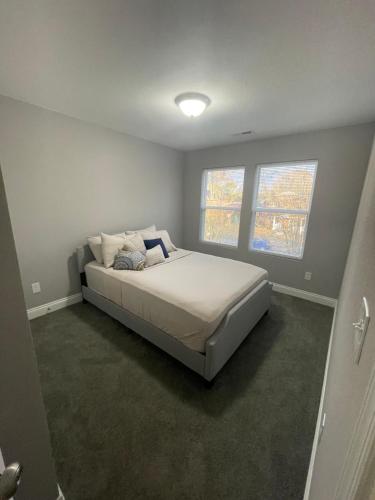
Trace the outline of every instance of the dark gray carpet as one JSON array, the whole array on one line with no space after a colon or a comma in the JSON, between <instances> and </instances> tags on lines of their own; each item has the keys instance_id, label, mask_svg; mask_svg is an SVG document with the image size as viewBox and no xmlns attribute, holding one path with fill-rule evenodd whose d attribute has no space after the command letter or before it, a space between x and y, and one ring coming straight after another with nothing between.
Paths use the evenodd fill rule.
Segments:
<instances>
[{"instance_id":1,"label":"dark gray carpet","mask_svg":"<svg viewBox=\"0 0 375 500\"><path fill-rule=\"evenodd\" d=\"M31 321L58 478L67 500L197 499L202 500L302 500L317 413L333 310L326 307L283 295L274 294L269 315L264 317L219 375L213 387L207 388L201 378L91 305L79 304Z\"/></svg>"}]
</instances>

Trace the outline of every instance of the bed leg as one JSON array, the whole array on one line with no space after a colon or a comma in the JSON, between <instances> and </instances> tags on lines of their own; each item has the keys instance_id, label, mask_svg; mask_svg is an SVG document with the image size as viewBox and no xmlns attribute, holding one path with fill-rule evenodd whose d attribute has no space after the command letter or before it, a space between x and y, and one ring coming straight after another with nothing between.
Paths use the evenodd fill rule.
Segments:
<instances>
[{"instance_id":1,"label":"bed leg","mask_svg":"<svg viewBox=\"0 0 375 500\"><path fill-rule=\"evenodd\" d=\"M211 389L214 385L216 380L216 377L213 378L213 379L209 381L210 380L204 379L205 388L206 387L207 389Z\"/></svg>"},{"instance_id":2,"label":"bed leg","mask_svg":"<svg viewBox=\"0 0 375 500\"><path fill-rule=\"evenodd\" d=\"M81 272L80 275L80 280L81 286L86 286L87 288L87 281L85 272ZM85 304L87 303L87 301L83 296L82 298L82 303Z\"/></svg>"}]
</instances>

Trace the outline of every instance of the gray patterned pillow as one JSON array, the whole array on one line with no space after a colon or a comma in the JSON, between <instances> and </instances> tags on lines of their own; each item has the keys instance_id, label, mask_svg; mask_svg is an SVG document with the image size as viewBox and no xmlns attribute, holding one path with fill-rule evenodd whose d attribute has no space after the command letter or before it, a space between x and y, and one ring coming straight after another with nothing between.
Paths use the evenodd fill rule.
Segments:
<instances>
[{"instance_id":1,"label":"gray patterned pillow","mask_svg":"<svg viewBox=\"0 0 375 500\"><path fill-rule=\"evenodd\" d=\"M145 264L145 257L143 253L139 251L125 251L119 250L119 251L115 258L113 268L116 270L128 270L143 271Z\"/></svg>"}]
</instances>

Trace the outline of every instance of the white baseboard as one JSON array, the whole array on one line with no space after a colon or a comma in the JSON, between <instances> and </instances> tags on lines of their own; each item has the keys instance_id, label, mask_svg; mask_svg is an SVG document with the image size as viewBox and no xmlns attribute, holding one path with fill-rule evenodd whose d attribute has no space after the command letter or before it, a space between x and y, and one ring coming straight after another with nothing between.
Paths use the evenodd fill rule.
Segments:
<instances>
[{"instance_id":1,"label":"white baseboard","mask_svg":"<svg viewBox=\"0 0 375 500\"><path fill-rule=\"evenodd\" d=\"M309 500L310 496L311 486L313 473L315 464L315 460L317 452L320 437L322 418L323 420L324 405L326 390L328 377L328 373L331 356L332 347L336 318L337 308L337 304L335 307L333 319L331 328L330 337L326 359L325 369L323 382L322 387L319 407L315 430L314 438L311 452L308 472L305 487L304 495L303 500Z\"/></svg>"},{"instance_id":2,"label":"white baseboard","mask_svg":"<svg viewBox=\"0 0 375 500\"><path fill-rule=\"evenodd\" d=\"M58 491L59 495L57 499L58 500L65 500L65 498L59 485L57 485L58 487Z\"/></svg>"},{"instance_id":3,"label":"white baseboard","mask_svg":"<svg viewBox=\"0 0 375 500\"><path fill-rule=\"evenodd\" d=\"M313 302L328 306L334 308L335 308L337 303L337 299L325 296L299 289L294 288L276 283L273 283L273 291L297 297Z\"/></svg>"},{"instance_id":4,"label":"white baseboard","mask_svg":"<svg viewBox=\"0 0 375 500\"><path fill-rule=\"evenodd\" d=\"M36 307L28 309L27 312L29 320L34 319L40 316L50 313L79 302L82 301L82 293L76 293L78 294L71 295Z\"/></svg>"},{"instance_id":5,"label":"white baseboard","mask_svg":"<svg viewBox=\"0 0 375 500\"><path fill-rule=\"evenodd\" d=\"M65 500L65 498L59 485L57 485L58 487L58 491L59 495L57 499L58 500Z\"/></svg>"}]
</instances>

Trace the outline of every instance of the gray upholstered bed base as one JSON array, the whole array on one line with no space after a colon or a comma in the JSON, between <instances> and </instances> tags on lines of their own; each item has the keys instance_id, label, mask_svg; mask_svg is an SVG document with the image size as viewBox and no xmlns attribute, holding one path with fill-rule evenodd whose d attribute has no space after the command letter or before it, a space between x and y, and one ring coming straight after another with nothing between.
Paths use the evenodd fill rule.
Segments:
<instances>
[{"instance_id":1,"label":"gray upholstered bed base","mask_svg":"<svg viewBox=\"0 0 375 500\"><path fill-rule=\"evenodd\" d=\"M166 352L203 377L208 381L212 380L225 364L261 318L269 309L272 286L267 280L263 281L253 290L239 301L227 314L213 335L207 339L205 354L190 349L173 337L114 303L88 287L85 280L84 266L94 258L87 246L77 248L77 255L78 265L81 276L83 298Z\"/></svg>"}]
</instances>

